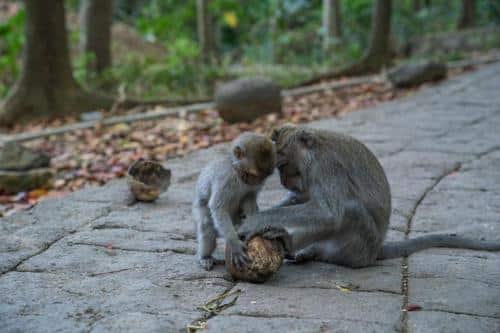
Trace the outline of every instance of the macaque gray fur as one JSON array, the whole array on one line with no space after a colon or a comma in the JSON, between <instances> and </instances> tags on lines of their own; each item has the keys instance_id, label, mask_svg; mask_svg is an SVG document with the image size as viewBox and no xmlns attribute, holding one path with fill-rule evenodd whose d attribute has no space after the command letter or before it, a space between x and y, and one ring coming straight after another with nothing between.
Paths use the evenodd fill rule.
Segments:
<instances>
[{"instance_id":1,"label":"macaque gray fur","mask_svg":"<svg viewBox=\"0 0 500 333\"><path fill-rule=\"evenodd\" d=\"M275 143L277 155L277 165L282 185L290 191L287 197L276 207L248 216L238 231L242 239L247 239L260 230L281 227L287 231L291 238L291 246L290 255L298 262L313 260L323 261L353 267L363 267L374 264L377 259L385 259L406 256L414 252L431 247L448 247L495 251L500 250L500 242L493 242L467 239L453 235L426 235L400 242L384 243L389 224L391 212L391 197L390 188L384 170L375 156L366 146L352 137L329 131L286 125L273 132L272 138Z\"/></svg>"},{"instance_id":2,"label":"macaque gray fur","mask_svg":"<svg viewBox=\"0 0 500 333\"><path fill-rule=\"evenodd\" d=\"M207 270L211 270L216 262L212 255L216 247L216 238L219 236L223 237L230 248L231 260L236 267L241 267L248 262L245 243L238 238L235 227L241 224L241 216L253 214L258 211L257 200L257 195L267 177L272 174L276 163L275 148L270 139L262 135L251 133L243 133L233 141L230 154L207 165L202 171L198 179L195 198L193 205L193 215L195 222L198 244L197 254L200 265Z\"/></svg>"}]
</instances>

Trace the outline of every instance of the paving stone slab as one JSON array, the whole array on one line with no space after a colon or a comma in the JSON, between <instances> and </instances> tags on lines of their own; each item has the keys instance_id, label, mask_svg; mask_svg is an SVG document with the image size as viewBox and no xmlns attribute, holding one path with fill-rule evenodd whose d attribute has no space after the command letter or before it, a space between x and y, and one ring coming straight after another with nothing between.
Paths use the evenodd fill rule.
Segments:
<instances>
[{"instance_id":1,"label":"paving stone slab","mask_svg":"<svg viewBox=\"0 0 500 333\"><path fill-rule=\"evenodd\" d=\"M113 211L105 216L96 220L92 223L92 227L96 229L129 228L141 231L162 232L166 233L177 234L186 238L194 238L194 223L191 216L191 205L171 203L167 200L163 201L161 197L157 202L151 204L145 203L138 203L131 207L128 207L118 211Z\"/></svg>"},{"instance_id":2,"label":"paving stone slab","mask_svg":"<svg viewBox=\"0 0 500 333\"><path fill-rule=\"evenodd\" d=\"M454 229L474 225L487 224L494 226L499 223L500 209L500 193L479 191L459 191L431 191L424 199L416 211L412 227L412 230L419 231L434 231Z\"/></svg>"},{"instance_id":3,"label":"paving stone slab","mask_svg":"<svg viewBox=\"0 0 500 333\"><path fill-rule=\"evenodd\" d=\"M494 333L500 331L500 319L480 317L446 312L420 311L409 313L408 326L408 332L415 333L427 333L460 332L473 332Z\"/></svg>"},{"instance_id":4,"label":"paving stone slab","mask_svg":"<svg viewBox=\"0 0 500 333\"><path fill-rule=\"evenodd\" d=\"M175 253L168 249L164 252L159 252L155 249L151 250L123 250L119 248L114 248L112 244L97 246L81 245L63 241L53 246L43 253L24 262L18 267L18 271L37 272L58 272L66 274L73 274L93 276L116 272L144 273L148 276L156 276L174 279L184 279L188 280L200 278L223 277L222 268L208 272L198 267L195 256Z\"/></svg>"},{"instance_id":5,"label":"paving stone slab","mask_svg":"<svg viewBox=\"0 0 500 333\"><path fill-rule=\"evenodd\" d=\"M51 332L56 331L89 331L97 320L127 312L138 312L156 314L164 317L170 313L180 314L173 322L171 318L163 321L164 325L171 322L180 327L199 317L201 313L195 309L209 298L219 294L228 287L208 280L188 281L171 281L168 286L157 285L148 279L121 273L91 277L48 273L10 272L2 277L1 294L5 295L0 306L0 319L4 328L9 331ZM18 290L14 296L9 290Z\"/></svg>"},{"instance_id":6,"label":"paving stone slab","mask_svg":"<svg viewBox=\"0 0 500 333\"><path fill-rule=\"evenodd\" d=\"M401 259L394 259L390 260L379 261L374 267L355 269L346 268L341 266L317 262L312 262L298 265L290 263L283 265L279 271L265 284L267 285L285 288L310 288L339 290L343 288L352 289L356 291L375 291L391 293L401 293Z\"/></svg>"},{"instance_id":7,"label":"paving stone slab","mask_svg":"<svg viewBox=\"0 0 500 333\"><path fill-rule=\"evenodd\" d=\"M331 319L333 320L320 320L297 318L259 318L234 315L222 315L208 321L206 329L201 331L209 333L232 332L237 328L237 333L266 333L270 332L307 333L327 332L335 333L364 332L395 332L399 331L397 327L382 323L370 323L353 320Z\"/></svg>"},{"instance_id":8,"label":"paving stone slab","mask_svg":"<svg viewBox=\"0 0 500 333\"><path fill-rule=\"evenodd\" d=\"M186 239L183 235L165 233L151 232L140 232L135 230L125 229L100 229L96 230L79 232L68 237L65 240L67 244L76 245L80 244L87 245L92 245L132 251L167 252L169 251L179 253L194 255L196 252L196 242L191 238Z\"/></svg>"},{"instance_id":9,"label":"paving stone slab","mask_svg":"<svg viewBox=\"0 0 500 333\"><path fill-rule=\"evenodd\" d=\"M5 272L13 268L26 259L42 251L55 241L75 231L79 228L108 213L110 208L108 205L100 203L68 202L61 200L48 200L42 202L31 210L12 215L0 222L0 273Z\"/></svg>"},{"instance_id":10,"label":"paving stone slab","mask_svg":"<svg viewBox=\"0 0 500 333\"><path fill-rule=\"evenodd\" d=\"M419 151L432 151L456 153L480 154L495 148L500 144L500 140L497 133L500 123L500 113L498 111L484 118L481 122L455 130L451 130L441 137L430 140L422 140L413 142L408 149Z\"/></svg>"},{"instance_id":11,"label":"paving stone slab","mask_svg":"<svg viewBox=\"0 0 500 333\"><path fill-rule=\"evenodd\" d=\"M255 285L239 282L235 288L240 288L242 292L236 304L224 311L224 315L238 315L268 318L277 317L284 317L333 320L335 319L384 324L396 327L400 321L402 295L374 292L346 292L330 289L300 288L284 288L265 285Z\"/></svg>"},{"instance_id":12,"label":"paving stone slab","mask_svg":"<svg viewBox=\"0 0 500 333\"><path fill-rule=\"evenodd\" d=\"M418 304L425 310L441 311L497 318L500 319L500 271L500 254L476 251L454 250L455 255L450 255L450 250L439 250L433 249L409 256L409 303Z\"/></svg>"},{"instance_id":13,"label":"paving stone slab","mask_svg":"<svg viewBox=\"0 0 500 333\"><path fill-rule=\"evenodd\" d=\"M186 325L195 319L197 314L182 313L182 312L177 311L174 313L170 312L160 313L127 312L105 317L94 323L90 332L95 333L132 333L139 332L164 333L168 332L177 333L186 333Z\"/></svg>"}]
</instances>

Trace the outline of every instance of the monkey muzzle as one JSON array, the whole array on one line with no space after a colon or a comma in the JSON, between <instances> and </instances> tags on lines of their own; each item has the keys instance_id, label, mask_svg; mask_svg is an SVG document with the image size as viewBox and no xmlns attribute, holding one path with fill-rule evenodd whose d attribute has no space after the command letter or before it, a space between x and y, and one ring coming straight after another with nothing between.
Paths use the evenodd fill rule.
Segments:
<instances>
[{"instance_id":1,"label":"monkey muzzle","mask_svg":"<svg viewBox=\"0 0 500 333\"><path fill-rule=\"evenodd\" d=\"M287 163L279 166L278 169L280 173L280 180L282 185L289 190L295 192L300 193L302 192L301 179L301 174L298 169L293 167Z\"/></svg>"}]
</instances>

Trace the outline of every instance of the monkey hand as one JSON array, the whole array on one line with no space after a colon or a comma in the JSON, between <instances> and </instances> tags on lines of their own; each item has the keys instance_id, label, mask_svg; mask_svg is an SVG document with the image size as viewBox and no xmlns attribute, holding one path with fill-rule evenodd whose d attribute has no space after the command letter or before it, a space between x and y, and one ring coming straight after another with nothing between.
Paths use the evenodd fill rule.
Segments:
<instances>
[{"instance_id":1,"label":"monkey hand","mask_svg":"<svg viewBox=\"0 0 500 333\"><path fill-rule=\"evenodd\" d=\"M239 238L246 242L255 236L260 236L266 239L273 240L275 239L281 241L284 247L286 253L291 252L292 248L292 240L290 235L285 228L276 226L269 226L259 227L252 230L245 224L238 230Z\"/></svg>"},{"instance_id":2,"label":"monkey hand","mask_svg":"<svg viewBox=\"0 0 500 333\"><path fill-rule=\"evenodd\" d=\"M238 231L238 235L240 239L241 240L245 242L246 242L254 236L262 234L261 230L263 229L259 227L253 224L254 223L247 222L247 219L245 219L245 222L239 227Z\"/></svg>"},{"instance_id":3,"label":"monkey hand","mask_svg":"<svg viewBox=\"0 0 500 333\"><path fill-rule=\"evenodd\" d=\"M250 260L246 253L247 247L245 243L238 239L230 240L226 243L229 248L230 258L231 262L238 270L242 270L250 261Z\"/></svg>"}]
</instances>

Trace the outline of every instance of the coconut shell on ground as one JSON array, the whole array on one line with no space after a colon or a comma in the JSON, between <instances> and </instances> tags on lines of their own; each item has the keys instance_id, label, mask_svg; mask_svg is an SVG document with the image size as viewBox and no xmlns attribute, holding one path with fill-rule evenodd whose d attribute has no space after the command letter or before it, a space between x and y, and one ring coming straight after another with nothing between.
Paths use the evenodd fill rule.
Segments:
<instances>
[{"instance_id":1,"label":"coconut shell on ground","mask_svg":"<svg viewBox=\"0 0 500 333\"><path fill-rule=\"evenodd\" d=\"M156 161L139 159L128 169L128 182L129 188L136 200L148 202L156 200L162 192L166 191L170 185L171 173L170 169L165 169L160 163Z\"/></svg>"},{"instance_id":2,"label":"coconut shell on ground","mask_svg":"<svg viewBox=\"0 0 500 333\"><path fill-rule=\"evenodd\" d=\"M280 113L282 109L281 90L279 86L270 80L259 78L244 78L226 83L217 89L214 98L215 102L215 106L221 118L230 123L241 122L250 122L263 115L270 113Z\"/></svg>"},{"instance_id":3,"label":"coconut shell on ground","mask_svg":"<svg viewBox=\"0 0 500 333\"><path fill-rule=\"evenodd\" d=\"M269 279L273 274L279 270L283 261L285 252L283 242L278 239L267 239L261 236L253 236L247 243L247 254L250 259L250 263L241 271L231 264L229 249L230 248L226 247L225 254L225 259L226 269L234 279L256 283L262 283Z\"/></svg>"}]
</instances>

